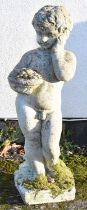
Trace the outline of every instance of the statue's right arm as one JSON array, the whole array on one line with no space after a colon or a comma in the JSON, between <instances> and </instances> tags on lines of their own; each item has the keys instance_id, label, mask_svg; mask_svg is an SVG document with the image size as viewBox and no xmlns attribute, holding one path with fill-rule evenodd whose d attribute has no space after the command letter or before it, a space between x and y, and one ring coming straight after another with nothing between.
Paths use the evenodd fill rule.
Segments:
<instances>
[{"instance_id":1,"label":"statue's right arm","mask_svg":"<svg viewBox=\"0 0 87 210\"><path fill-rule=\"evenodd\" d=\"M51 54L53 66L54 71L55 75L59 82L60 81L68 81L72 79L75 73L76 69L76 56L70 51L68 51L64 50L64 45L61 41L61 43L58 43L58 40L52 48L51 53Z\"/></svg>"}]
</instances>

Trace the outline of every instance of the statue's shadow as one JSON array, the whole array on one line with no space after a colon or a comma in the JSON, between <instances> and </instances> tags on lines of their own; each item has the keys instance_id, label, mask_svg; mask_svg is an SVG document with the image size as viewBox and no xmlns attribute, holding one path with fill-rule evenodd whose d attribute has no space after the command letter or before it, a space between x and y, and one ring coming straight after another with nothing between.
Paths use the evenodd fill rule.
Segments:
<instances>
[{"instance_id":1,"label":"statue's shadow","mask_svg":"<svg viewBox=\"0 0 87 210\"><path fill-rule=\"evenodd\" d=\"M80 119L87 118L87 54L87 22L82 22L75 24L71 33L70 38L69 38L65 47L65 49L67 49L73 52L76 56L77 62L77 66L74 78L70 81L65 83L62 93L62 109L63 117L66 118L72 118L76 119L76 118Z\"/></svg>"},{"instance_id":2,"label":"statue's shadow","mask_svg":"<svg viewBox=\"0 0 87 210\"><path fill-rule=\"evenodd\" d=\"M86 57L87 49L87 22L81 22L83 23L79 23L75 24L71 33L69 40L67 42L67 46L66 44L67 49L68 49L73 52L75 53L77 60L77 69L75 77L77 77L77 80L85 79L84 76L86 74L87 64L86 66L87 60L87 55Z\"/></svg>"}]
</instances>

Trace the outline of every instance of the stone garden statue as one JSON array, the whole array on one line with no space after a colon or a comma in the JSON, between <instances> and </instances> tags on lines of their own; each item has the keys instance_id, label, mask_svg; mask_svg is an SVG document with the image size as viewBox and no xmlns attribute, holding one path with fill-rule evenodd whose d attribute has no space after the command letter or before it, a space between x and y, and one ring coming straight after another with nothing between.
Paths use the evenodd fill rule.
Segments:
<instances>
[{"instance_id":1,"label":"stone garden statue","mask_svg":"<svg viewBox=\"0 0 87 210\"><path fill-rule=\"evenodd\" d=\"M72 29L73 24L69 13L64 6L52 6L48 5L40 9L35 15L33 19L32 23L36 32L37 40L40 46L39 48L30 51L24 54L20 61L9 75L8 79L12 89L17 92L16 105L17 114L20 127L24 135L25 139L25 143L24 150L25 148L24 163L20 164L19 170L15 172L15 182L19 191L23 196L23 192L19 189L21 189L23 180L34 180L38 175L49 176L51 181L53 181L52 174L52 167L56 165L58 162L60 154L60 149L59 145L62 128L61 100L61 92L64 82L68 81L72 79L75 73L76 65L76 57L71 51L67 51L63 48ZM25 203L29 203L26 199L24 198Z\"/></svg>"}]
</instances>

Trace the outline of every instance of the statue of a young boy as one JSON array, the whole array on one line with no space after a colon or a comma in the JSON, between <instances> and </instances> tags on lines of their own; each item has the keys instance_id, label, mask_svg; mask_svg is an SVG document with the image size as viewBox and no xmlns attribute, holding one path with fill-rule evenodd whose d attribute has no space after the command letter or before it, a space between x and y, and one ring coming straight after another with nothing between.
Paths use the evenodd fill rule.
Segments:
<instances>
[{"instance_id":1,"label":"statue of a young boy","mask_svg":"<svg viewBox=\"0 0 87 210\"><path fill-rule=\"evenodd\" d=\"M47 169L51 170L50 169L52 164L56 164L59 158L60 152L59 143L61 134L62 126L61 103L61 92L64 82L72 79L75 73L76 65L76 57L72 52L64 50L64 46L72 28L72 21L70 16L67 10L62 6L45 6L37 12L34 17L32 23L36 31L37 39L38 44L39 43L40 47L36 49L30 51L24 54L22 58L18 64L10 74L8 78L11 87L14 91L18 92L16 102L16 108L20 127L25 137L25 154L24 158L25 160L24 164L32 173L29 178L32 179L40 173L44 175L47 173ZM26 173L25 171L25 176L27 176Z\"/></svg>"}]
</instances>

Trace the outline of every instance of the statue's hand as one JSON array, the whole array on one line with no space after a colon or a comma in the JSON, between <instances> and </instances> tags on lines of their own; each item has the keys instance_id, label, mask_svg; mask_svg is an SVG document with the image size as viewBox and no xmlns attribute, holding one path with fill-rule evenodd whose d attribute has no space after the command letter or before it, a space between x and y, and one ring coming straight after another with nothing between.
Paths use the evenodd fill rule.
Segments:
<instances>
[{"instance_id":1,"label":"statue's hand","mask_svg":"<svg viewBox=\"0 0 87 210\"><path fill-rule=\"evenodd\" d=\"M54 59L56 55L59 59L59 57L64 55L64 46L61 42L60 40L56 40L55 44L52 46L51 51L52 60L54 60Z\"/></svg>"},{"instance_id":2,"label":"statue's hand","mask_svg":"<svg viewBox=\"0 0 87 210\"><path fill-rule=\"evenodd\" d=\"M68 38L68 35L64 34L60 35L57 39L56 37L54 44L51 49L53 52L58 51L64 49L64 46Z\"/></svg>"}]
</instances>

